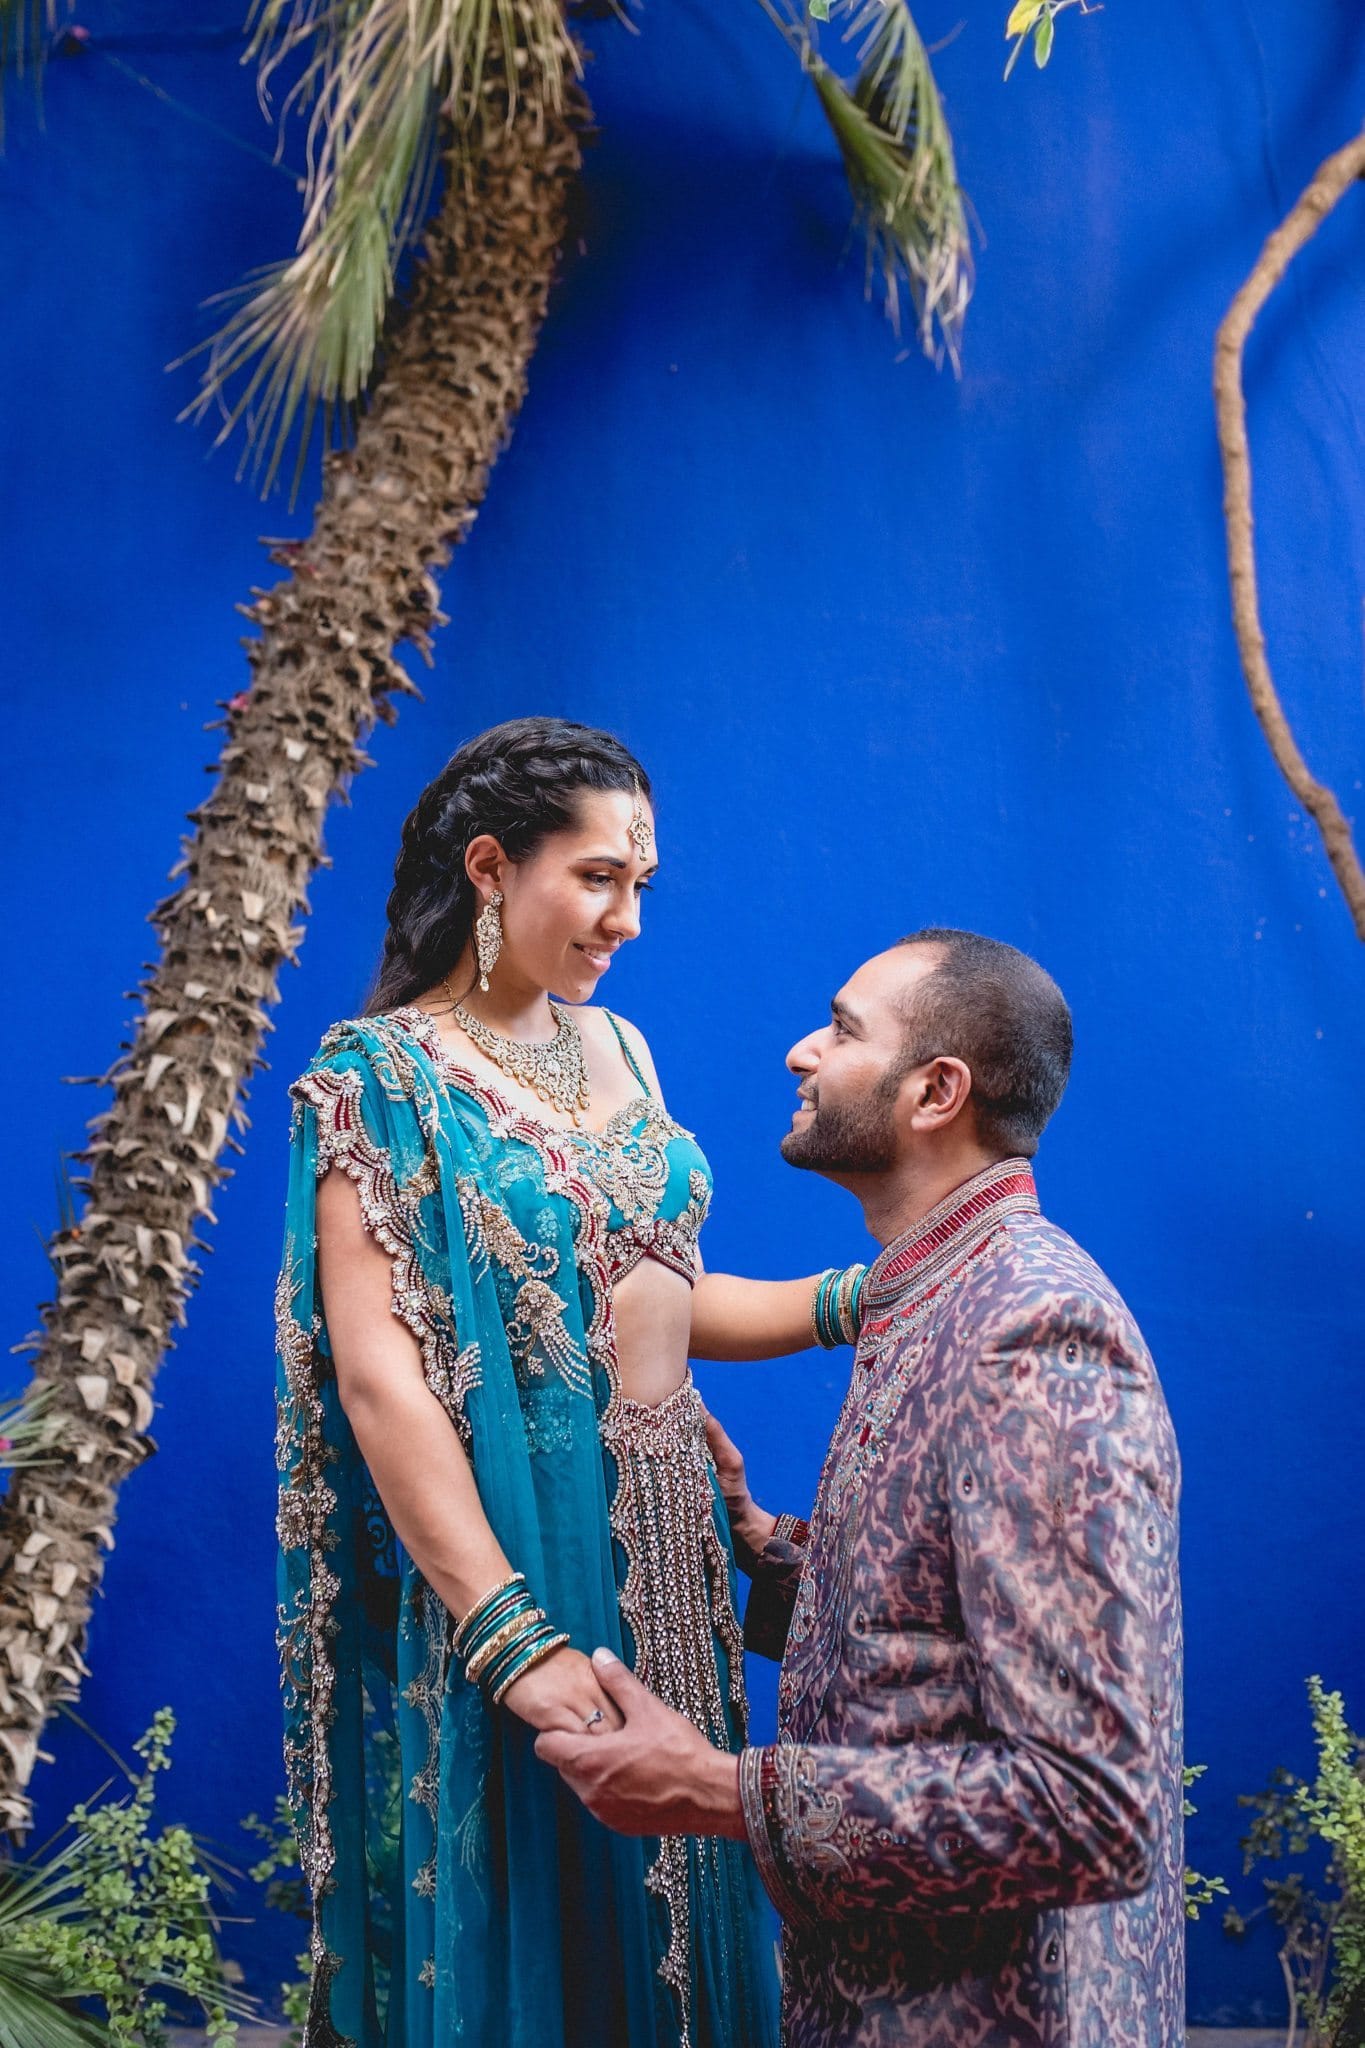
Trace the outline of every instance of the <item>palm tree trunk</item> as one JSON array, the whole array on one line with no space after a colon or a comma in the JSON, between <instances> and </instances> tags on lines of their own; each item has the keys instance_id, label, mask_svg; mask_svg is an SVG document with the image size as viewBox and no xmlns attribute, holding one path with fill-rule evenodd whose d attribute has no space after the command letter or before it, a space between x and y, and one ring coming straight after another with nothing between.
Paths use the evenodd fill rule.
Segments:
<instances>
[{"instance_id":1,"label":"palm tree trunk","mask_svg":"<svg viewBox=\"0 0 1365 2048\"><path fill-rule=\"evenodd\" d=\"M376 720L393 721L395 696L413 690L393 651L409 640L428 658L432 629L444 623L432 574L469 530L519 405L562 242L569 186L579 165L583 103L559 116L501 102L461 165L449 164L445 201L352 448L329 456L312 536L273 550L289 574L242 609L260 633L247 643L251 686L229 704L215 786L191 819L175 892L152 913L161 955L145 982L131 1042L106 1077L114 1098L91 1125L83 1214L52 1243L59 1287L35 1339L35 1387L50 1388L53 1465L15 1472L0 1510L0 1826L22 1831L32 1814L26 1790L47 1714L79 1692L90 1606L112 1538L118 1484L149 1451L155 1374L195 1279L194 1234L246 1119L240 1098L258 1064L281 964L297 957L328 804L367 761L360 746Z\"/></svg>"}]
</instances>

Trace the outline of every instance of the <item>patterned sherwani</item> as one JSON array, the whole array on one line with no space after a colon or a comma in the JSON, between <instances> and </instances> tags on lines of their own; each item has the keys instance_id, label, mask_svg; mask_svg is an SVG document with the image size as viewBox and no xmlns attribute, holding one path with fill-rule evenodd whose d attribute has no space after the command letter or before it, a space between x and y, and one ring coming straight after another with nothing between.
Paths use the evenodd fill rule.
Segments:
<instances>
[{"instance_id":1,"label":"patterned sherwani","mask_svg":"<svg viewBox=\"0 0 1365 2048\"><path fill-rule=\"evenodd\" d=\"M778 1744L742 1753L741 1786L748 1835L784 1928L784 2041L793 2048L1178 2048L1184 2038L1177 1452L1150 1355L1126 1307L1089 1257L1040 1215L1029 1165L1015 1158L974 1177L882 1254L868 1276L854 1370L809 1525L785 1518L752 1569L749 1645L781 1659Z\"/></svg>"}]
</instances>

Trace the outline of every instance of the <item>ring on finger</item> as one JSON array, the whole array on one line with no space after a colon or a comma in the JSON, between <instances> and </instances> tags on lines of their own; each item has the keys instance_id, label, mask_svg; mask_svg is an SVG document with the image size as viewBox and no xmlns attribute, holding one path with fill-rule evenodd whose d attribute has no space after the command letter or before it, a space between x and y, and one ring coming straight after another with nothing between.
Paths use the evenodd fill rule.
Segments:
<instances>
[{"instance_id":1,"label":"ring on finger","mask_svg":"<svg viewBox=\"0 0 1365 2048\"><path fill-rule=\"evenodd\" d=\"M602 1708L595 1708L591 1714L584 1718L583 1723L585 1730L590 1730L600 1723L604 1722L606 1718Z\"/></svg>"}]
</instances>

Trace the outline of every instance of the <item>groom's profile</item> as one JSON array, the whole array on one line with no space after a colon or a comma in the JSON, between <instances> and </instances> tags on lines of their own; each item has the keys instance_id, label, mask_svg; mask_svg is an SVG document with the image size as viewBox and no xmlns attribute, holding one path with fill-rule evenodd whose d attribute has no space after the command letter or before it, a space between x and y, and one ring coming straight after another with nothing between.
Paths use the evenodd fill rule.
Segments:
<instances>
[{"instance_id":1,"label":"groom's profile","mask_svg":"<svg viewBox=\"0 0 1365 2048\"><path fill-rule=\"evenodd\" d=\"M745 1641L781 1661L778 1742L725 1756L602 1653L598 1675L626 1716L617 1732L543 1735L536 1745L597 1816L625 1833L746 1835L783 1924L783 2040L792 2048L1171 2048L1184 2041L1177 1452L1160 1386L1138 1328L1110 1282L1068 1236L1041 1216L1030 1161L1069 1076L1072 1019L1055 982L1022 952L969 932L923 930L860 967L835 997L829 1022L788 1054L801 1099L782 1153L851 1190L882 1250L864 1281L853 1375L809 1520L764 1512L749 1497L742 1458L717 1426L711 1439L740 1560L752 1577Z\"/></svg>"}]
</instances>

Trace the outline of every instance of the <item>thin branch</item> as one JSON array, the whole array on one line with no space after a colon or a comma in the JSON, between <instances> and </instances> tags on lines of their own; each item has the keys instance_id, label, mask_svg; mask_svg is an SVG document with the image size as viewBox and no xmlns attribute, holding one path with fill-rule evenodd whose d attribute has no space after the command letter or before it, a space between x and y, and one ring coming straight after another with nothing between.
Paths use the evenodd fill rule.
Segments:
<instances>
[{"instance_id":1,"label":"thin branch","mask_svg":"<svg viewBox=\"0 0 1365 2048\"><path fill-rule=\"evenodd\" d=\"M1218 330L1214 358L1214 397L1224 478L1224 501L1233 619L1242 668L1254 710L1278 767L1295 795L1317 824L1330 864L1350 910L1358 937L1365 941L1365 875L1348 822L1333 792L1314 778L1296 743L1271 675L1260 616L1255 562L1251 470L1242 369L1246 344L1256 318L1291 262L1365 170L1364 132L1324 162L1285 219L1265 242L1252 272L1234 298Z\"/></svg>"}]
</instances>

